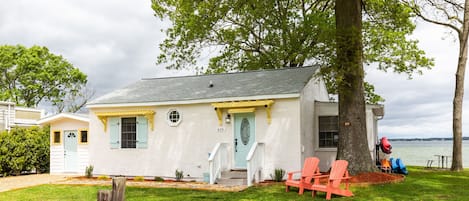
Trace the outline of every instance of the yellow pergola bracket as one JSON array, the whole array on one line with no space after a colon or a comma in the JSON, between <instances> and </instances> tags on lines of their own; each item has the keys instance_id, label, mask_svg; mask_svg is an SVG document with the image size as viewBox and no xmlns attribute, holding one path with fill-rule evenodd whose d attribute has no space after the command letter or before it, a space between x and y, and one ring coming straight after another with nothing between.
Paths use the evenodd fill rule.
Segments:
<instances>
[{"instance_id":1,"label":"yellow pergola bracket","mask_svg":"<svg viewBox=\"0 0 469 201\"><path fill-rule=\"evenodd\" d=\"M223 114L222 109L218 108L215 108L215 111L217 115L220 127L221 125L222 127L223 120L223 116L222 116Z\"/></svg>"},{"instance_id":2,"label":"yellow pergola bracket","mask_svg":"<svg viewBox=\"0 0 469 201\"><path fill-rule=\"evenodd\" d=\"M107 130L107 116L98 116L99 119L102 123L104 127L104 132L108 131Z\"/></svg>"},{"instance_id":3,"label":"yellow pergola bracket","mask_svg":"<svg viewBox=\"0 0 469 201\"><path fill-rule=\"evenodd\" d=\"M147 119L150 126L151 131L155 130L154 129L154 116L156 113L155 111L151 110L136 110L132 111L128 111L110 112L97 112L95 113L96 115L100 120L103 124L105 133L107 130L107 125L108 117L128 116L145 116Z\"/></svg>"},{"instance_id":4,"label":"yellow pergola bracket","mask_svg":"<svg viewBox=\"0 0 469 201\"><path fill-rule=\"evenodd\" d=\"M267 106L266 109L267 116L267 120L268 124L271 124L271 106Z\"/></svg>"}]
</instances>

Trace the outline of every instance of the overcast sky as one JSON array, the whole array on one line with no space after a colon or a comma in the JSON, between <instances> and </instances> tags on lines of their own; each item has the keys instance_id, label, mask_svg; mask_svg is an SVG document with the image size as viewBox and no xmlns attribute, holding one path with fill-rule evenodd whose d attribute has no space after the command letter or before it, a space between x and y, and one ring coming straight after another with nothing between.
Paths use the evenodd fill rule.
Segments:
<instances>
[{"instance_id":1,"label":"overcast sky","mask_svg":"<svg viewBox=\"0 0 469 201\"><path fill-rule=\"evenodd\" d=\"M52 53L61 55L88 75L89 85L96 90L98 96L134 82L144 77L163 77L189 74L191 72L169 71L160 66L154 65L159 52L158 45L166 37L162 31L169 23L163 23L153 16L149 0L66 0L1 0L0 13L0 44L21 44L27 46L38 45L48 47ZM378 123L380 136L409 138L416 137L452 137L452 102L454 87L454 77L457 61L458 46L453 36L440 27L418 23L416 33L411 37L419 39L421 48L427 52L428 56L435 58L435 67L421 75L414 75L414 79L408 80L406 75L397 75L391 72L386 73L375 70L370 67L366 68L367 80L375 85L376 91L385 98L385 118ZM463 125L468 123L468 109L464 109ZM467 126L463 126L464 136L468 136ZM468 98L465 98L465 107L467 107Z\"/></svg>"}]
</instances>

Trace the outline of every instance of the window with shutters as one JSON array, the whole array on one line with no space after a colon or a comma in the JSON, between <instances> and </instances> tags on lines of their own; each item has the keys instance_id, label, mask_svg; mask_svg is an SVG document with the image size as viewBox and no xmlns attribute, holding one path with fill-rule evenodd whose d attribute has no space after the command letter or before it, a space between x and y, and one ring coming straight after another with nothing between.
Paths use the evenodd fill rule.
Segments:
<instances>
[{"instance_id":1,"label":"window with shutters","mask_svg":"<svg viewBox=\"0 0 469 201\"><path fill-rule=\"evenodd\" d=\"M319 148L335 148L337 147L339 134L338 129L338 116L320 116L319 119Z\"/></svg>"},{"instance_id":2,"label":"window with shutters","mask_svg":"<svg viewBox=\"0 0 469 201\"><path fill-rule=\"evenodd\" d=\"M148 130L148 121L146 117L142 116L132 117L109 117L109 119L110 147L112 149L128 149L143 148L147 148Z\"/></svg>"}]
</instances>

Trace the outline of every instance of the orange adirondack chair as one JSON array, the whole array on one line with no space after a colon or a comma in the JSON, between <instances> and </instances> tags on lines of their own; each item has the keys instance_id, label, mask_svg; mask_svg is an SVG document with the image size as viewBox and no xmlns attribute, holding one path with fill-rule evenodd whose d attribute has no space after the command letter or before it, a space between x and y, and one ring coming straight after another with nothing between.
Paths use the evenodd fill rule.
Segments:
<instances>
[{"instance_id":1,"label":"orange adirondack chair","mask_svg":"<svg viewBox=\"0 0 469 201\"><path fill-rule=\"evenodd\" d=\"M326 192L326 199L329 200L331 199L331 195L334 194L349 197L354 195L349 189L349 180L351 179L347 170L348 162L344 160L335 160L332 164L330 175L322 175L314 177L314 184L307 189L312 190L312 196L315 197L317 191ZM319 180L328 176L328 181L326 185L320 184ZM341 188L342 181L346 182L345 183L345 188Z\"/></svg>"},{"instance_id":2,"label":"orange adirondack chair","mask_svg":"<svg viewBox=\"0 0 469 201\"><path fill-rule=\"evenodd\" d=\"M314 176L316 176L320 175L318 164L319 164L319 159L316 157L309 157L305 159L305 160L303 168L301 171L288 172L288 177L285 183L286 187L286 192L288 192L290 186L297 187L299 188L299 194L303 194L305 188L308 188L312 186L311 181ZM295 180L293 179L293 175L301 172L301 176L299 180Z\"/></svg>"}]
</instances>

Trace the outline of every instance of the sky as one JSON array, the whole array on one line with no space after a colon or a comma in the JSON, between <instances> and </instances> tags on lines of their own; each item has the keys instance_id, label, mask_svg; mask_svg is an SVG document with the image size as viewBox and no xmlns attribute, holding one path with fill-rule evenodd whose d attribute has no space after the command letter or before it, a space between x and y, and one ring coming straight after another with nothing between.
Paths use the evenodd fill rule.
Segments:
<instances>
[{"instance_id":1,"label":"sky","mask_svg":"<svg viewBox=\"0 0 469 201\"><path fill-rule=\"evenodd\" d=\"M189 71L166 70L163 66L155 64L159 49L159 45L165 38L164 30L171 25L167 22L163 22L153 16L149 0L66 0L0 0L0 44L14 45L19 44L29 47L33 45L47 46L52 53L61 55L88 76L88 85L96 91L96 97L135 82L142 78L177 76L193 74ZM420 41L419 47L436 60L433 70L424 70L423 75L413 75L413 79L408 79L408 75L401 75L390 72L381 72L370 66L365 67L367 81L375 85L375 91L385 99L385 116L379 123L379 136L386 136L390 138L405 138L452 137L452 102L454 91L454 81L459 47L454 36L445 29L434 25L417 22L417 29L411 37ZM463 115L463 135L468 137L467 126L469 119L468 97L466 94Z\"/></svg>"}]
</instances>

